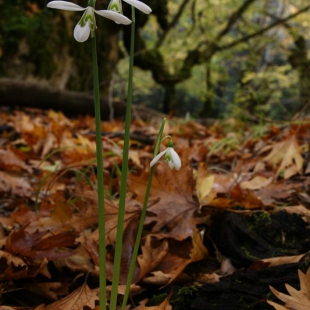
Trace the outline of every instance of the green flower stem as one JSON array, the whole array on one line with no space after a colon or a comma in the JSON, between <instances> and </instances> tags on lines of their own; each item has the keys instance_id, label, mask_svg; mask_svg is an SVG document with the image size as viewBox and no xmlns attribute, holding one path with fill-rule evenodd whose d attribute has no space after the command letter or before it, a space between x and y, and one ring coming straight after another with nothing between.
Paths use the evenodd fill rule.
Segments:
<instances>
[{"instance_id":1,"label":"green flower stem","mask_svg":"<svg viewBox=\"0 0 310 310\"><path fill-rule=\"evenodd\" d=\"M133 70L134 47L135 31L135 9L132 5L132 13L131 36L130 56L129 67L128 88L127 97L127 101L125 123L124 143L122 165L121 180L120 193L119 204L118 217L116 238L113 273L112 286L110 305L110 310L116 310L117 303L118 287L120 274L123 234L123 230L125 210L126 197L127 183L128 163L129 153L130 131L131 118L132 98Z\"/></svg>"},{"instance_id":2,"label":"green flower stem","mask_svg":"<svg viewBox=\"0 0 310 310\"><path fill-rule=\"evenodd\" d=\"M155 166L154 166L152 167L151 167L146 190L145 197L141 214L139 224L138 231L136 237L134 248L131 261L128 275L127 279L125 292L122 304L121 310L124 310L126 306L129 294L136 263L138 253L143 230L144 221L145 219L148 202L152 181L153 174ZM162 142L162 134L166 120L165 118L162 122L157 138L154 151L154 157L156 156L159 151L161 140Z\"/></svg>"},{"instance_id":3,"label":"green flower stem","mask_svg":"<svg viewBox=\"0 0 310 310\"><path fill-rule=\"evenodd\" d=\"M94 30L91 34L92 56L93 66L94 99L95 109L96 138L96 146L97 168L97 187L98 195L99 237L99 255L100 261L99 265L100 271L99 277L100 297L100 310L105 310L107 301L106 294L106 260L105 237L105 218L104 195L104 188L103 165L102 145L101 128L101 112L100 105L99 84L98 69L97 60L96 39Z\"/></svg>"}]
</instances>

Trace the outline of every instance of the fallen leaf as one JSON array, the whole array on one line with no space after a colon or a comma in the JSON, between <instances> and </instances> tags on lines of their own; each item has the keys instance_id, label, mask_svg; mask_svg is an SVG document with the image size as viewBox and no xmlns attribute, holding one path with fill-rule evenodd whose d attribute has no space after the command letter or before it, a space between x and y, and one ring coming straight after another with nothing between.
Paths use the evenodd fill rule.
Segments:
<instances>
[{"instance_id":1,"label":"fallen leaf","mask_svg":"<svg viewBox=\"0 0 310 310\"><path fill-rule=\"evenodd\" d=\"M310 310L310 267L306 274L305 274L298 269L298 273L300 281L300 289L299 291L287 284L285 286L287 290L290 295L282 294L284 293L279 292L272 287L270 287L271 290L276 297L285 303L285 306L289 308L286 309L295 310ZM282 309L276 304L267 300L268 303L272 305L277 309Z\"/></svg>"},{"instance_id":2,"label":"fallen leaf","mask_svg":"<svg viewBox=\"0 0 310 310\"><path fill-rule=\"evenodd\" d=\"M273 177L267 177L256 175L258 176L254 176L250 181L245 181L240 183L241 188L243 189L256 190L266 187L272 183L273 179Z\"/></svg>"},{"instance_id":3,"label":"fallen leaf","mask_svg":"<svg viewBox=\"0 0 310 310\"><path fill-rule=\"evenodd\" d=\"M199 165L197 173L196 181L196 185L197 195L200 206L207 205L216 197L217 193L215 189L213 189L214 181L214 176L210 174L204 165Z\"/></svg>"},{"instance_id":4,"label":"fallen leaf","mask_svg":"<svg viewBox=\"0 0 310 310\"><path fill-rule=\"evenodd\" d=\"M300 254L302 255L287 256L273 257L260 260L254 262L249 268L249 270L254 270L264 268L268 268L273 266L277 266L294 263L298 263L305 255L306 254Z\"/></svg>"},{"instance_id":5,"label":"fallen leaf","mask_svg":"<svg viewBox=\"0 0 310 310\"><path fill-rule=\"evenodd\" d=\"M19 171L24 170L31 174L32 174L32 169L21 159L12 151L10 150L6 150L0 149L0 169L6 170L9 171Z\"/></svg>"},{"instance_id":6,"label":"fallen leaf","mask_svg":"<svg viewBox=\"0 0 310 310\"><path fill-rule=\"evenodd\" d=\"M291 137L286 140L279 142L274 145L272 150L269 155L264 158L265 163L266 162L276 170L276 176L278 176L282 173L284 173L283 176L285 180L296 174L301 173L303 165L304 160L301 154L301 150L298 144L296 136L292 135Z\"/></svg>"},{"instance_id":7,"label":"fallen leaf","mask_svg":"<svg viewBox=\"0 0 310 310\"><path fill-rule=\"evenodd\" d=\"M83 310L86 306L90 308L90 309L94 309L95 307L95 303L98 299L99 301L98 294L98 289L91 290L85 282L82 286L74 291L70 294L64 298L51 304L44 308L44 310Z\"/></svg>"},{"instance_id":8,"label":"fallen leaf","mask_svg":"<svg viewBox=\"0 0 310 310\"><path fill-rule=\"evenodd\" d=\"M29 183L25 178L14 176L4 172L0 171L0 192L5 192L20 196L21 197L30 197L32 196L34 191L30 184Z\"/></svg>"},{"instance_id":9,"label":"fallen leaf","mask_svg":"<svg viewBox=\"0 0 310 310\"><path fill-rule=\"evenodd\" d=\"M184 167L179 171L175 172L170 170L165 163L158 163L155 168L149 201L148 213L145 222L145 226L153 222L152 234L158 234L161 238L168 237L178 240L183 240L193 235L196 225L196 220L193 213L198 209L198 204L192 200L192 195L195 187L195 183L193 178L191 169L188 167ZM133 193L138 201L143 202L149 173L147 172L142 172L138 175L130 174L128 178L128 190Z\"/></svg>"}]
</instances>

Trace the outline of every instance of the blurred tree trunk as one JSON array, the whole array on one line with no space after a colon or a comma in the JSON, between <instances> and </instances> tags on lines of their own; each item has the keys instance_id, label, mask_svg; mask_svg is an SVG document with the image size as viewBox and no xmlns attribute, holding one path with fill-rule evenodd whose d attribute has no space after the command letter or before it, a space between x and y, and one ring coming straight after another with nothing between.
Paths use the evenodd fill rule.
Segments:
<instances>
[{"instance_id":1,"label":"blurred tree trunk","mask_svg":"<svg viewBox=\"0 0 310 310\"><path fill-rule=\"evenodd\" d=\"M163 86L165 90L165 95L164 99L163 112L164 113L168 114L172 109L172 111L177 107L176 102L176 88L174 83L166 83L168 84L164 84Z\"/></svg>"},{"instance_id":2,"label":"blurred tree trunk","mask_svg":"<svg viewBox=\"0 0 310 310\"><path fill-rule=\"evenodd\" d=\"M206 97L201 111L200 116L204 118L209 118L213 116L213 115L212 111L214 106L213 97L213 87L211 79L211 57L207 63L206 61Z\"/></svg>"},{"instance_id":3,"label":"blurred tree trunk","mask_svg":"<svg viewBox=\"0 0 310 310\"><path fill-rule=\"evenodd\" d=\"M292 67L298 71L299 79L299 105L296 105L295 112L298 112L305 108L310 102L310 60L308 57L308 53L307 42L304 36L300 34L296 35L293 35L295 44L295 47L291 51L288 59Z\"/></svg>"}]
</instances>

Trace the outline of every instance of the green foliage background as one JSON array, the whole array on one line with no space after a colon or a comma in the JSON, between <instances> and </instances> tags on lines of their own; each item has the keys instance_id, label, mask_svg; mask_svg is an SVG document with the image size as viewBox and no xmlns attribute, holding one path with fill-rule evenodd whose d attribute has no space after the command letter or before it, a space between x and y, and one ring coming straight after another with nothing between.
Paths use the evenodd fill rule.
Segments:
<instances>
[{"instance_id":1,"label":"green foliage background","mask_svg":"<svg viewBox=\"0 0 310 310\"><path fill-rule=\"evenodd\" d=\"M278 119L289 119L295 113L301 110L306 111L310 90L310 77L301 69L310 66L309 51L310 16L307 10L293 18L242 42L246 37L256 33L278 20L295 13L309 5L307 0L244 0L167 0L161 2L150 0L145 0L153 9L153 14L147 17L137 11L138 40L137 47L137 67L135 71L134 92L134 102L159 110L163 109L168 91L166 87L170 77L175 89L175 101L170 103L169 109L176 115L185 116L188 112L194 117L235 117L257 121L265 118ZM47 1L38 0L28 1L13 0L9 1L0 0L2 10L0 18L0 77L15 77L25 79L29 78L47 81L56 87L82 91L91 91L92 87L90 71L90 48L88 43L80 44L73 40L72 31L79 18L78 12L63 12L46 8ZM97 16L98 30L98 47L100 58L101 88L103 96L107 96L109 88L113 86L113 96L122 99L126 97L126 80L128 71L128 57L126 38L129 30ZM305 52L298 45L298 38L302 38L307 44ZM302 65L290 60L297 55L303 55ZM106 8L108 4L107 0L97 1L96 7ZM193 62L188 62L189 53L197 53L197 58ZM128 4L123 3L124 14L130 17ZM186 66L191 69L189 77L182 75ZM250 3L238 17L238 11L246 2ZM149 58L148 62L138 57L145 53ZM158 77L162 71L165 76L161 82ZM86 1L75 1L84 7ZM224 35L219 35L228 28ZM234 15L238 18L233 22ZM240 40L238 44L233 43Z\"/></svg>"}]
</instances>

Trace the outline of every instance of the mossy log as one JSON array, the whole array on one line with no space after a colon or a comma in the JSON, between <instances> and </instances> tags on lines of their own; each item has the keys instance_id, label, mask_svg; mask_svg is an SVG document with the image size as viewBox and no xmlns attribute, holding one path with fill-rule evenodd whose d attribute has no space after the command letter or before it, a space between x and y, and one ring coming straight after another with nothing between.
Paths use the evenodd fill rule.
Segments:
<instances>
[{"instance_id":1,"label":"mossy log","mask_svg":"<svg viewBox=\"0 0 310 310\"><path fill-rule=\"evenodd\" d=\"M74 116L81 114L87 114L94 115L94 100L92 95L90 94L79 92L63 90L59 90L43 84L15 79L3 78L0 81L0 105L14 107L18 106L23 107L28 107L44 109L52 109L57 111L61 111L67 115ZM119 100L114 100L113 103L114 117L117 118L123 117L125 114L126 107L125 103ZM110 108L107 99L101 98L100 105L101 103L101 111L102 119L109 119L110 115Z\"/></svg>"}]
</instances>

